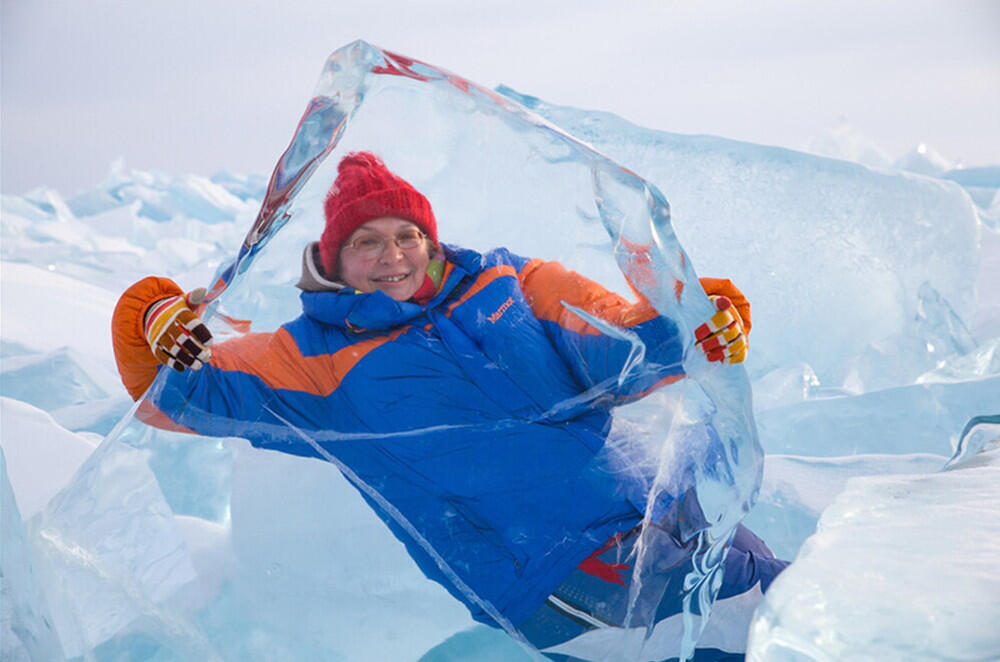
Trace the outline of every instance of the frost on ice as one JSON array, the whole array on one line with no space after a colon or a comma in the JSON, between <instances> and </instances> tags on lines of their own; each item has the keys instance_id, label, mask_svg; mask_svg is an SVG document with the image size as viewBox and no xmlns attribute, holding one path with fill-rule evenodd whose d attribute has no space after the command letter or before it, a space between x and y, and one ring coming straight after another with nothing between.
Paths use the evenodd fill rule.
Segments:
<instances>
[{"instance_id":1,"label":"frost on ice","mask_svg":"<svg viewBox=\"0 0 1000 662\"><path fill-rule=\"evenodd\" d=\"M320 204L340 154L360 148L380 152L433 200L443 240L480 248L504 245L519 253L555 259L624 293L633 255L615 251L617 237L651 245L657 273L684 280L698 274L734 278L755 305L749 370L762 446L768 453L759 502L746 521L783 556L794 556L838 493L815 540L776 589L754 629L754 654L769 660L787 659L775 640L809 641L843 631L842 651L865 651L873 642L849 627L851 593L874 567L888 586L909 583L921 564L949 566L955 546L891 567L903 544L915 544L926 529L905 505L925 498L892 485L928 485L942 509L933 534L961 540L971 536L956 520L967 485L995 503L997 481L968 482L965 472L993 464L980 459L939 474L969 417L997 412L1000 395L1000 302L993 284L1000 278L1000 246L990 212L1000 180L981 172L971 184L950 173L934 179L711 137L687 137L641 129L611 116L549 105L506 89L497 95L420 64L356 43L329 62L317 93L335 101L312 107L273 181L222 173L210 178L129 172L119 163L101 188L68 198L45 189L3 199L3 395L3 442L23 526L5 491L3 551L4 609L14 604L13 620L35 624L19 639L3 635L4 657L45 650L45 658L115 659L143 654L157 660L188 659L528 659L525 651L494 630L473 627L465 608L419 573L404 550L331 464L252 449L246 442L173 435L126 423L96 452L91 449L131 405L117 383L107 341L107 320L120 289L150 272L170 275L187 288L231 281L215 305L230 316L253 320L253 330L270 330L299 313L295 289L301 245L316 238L323 223ZM957 590L940 598L957 615L935 638L945 647L979 617L997 619L995 603L961 599ZM621 412L622 424L643 426L654 443L670 423L666 397L637 403ZM889 512L896 538L869 543L836 523L865 510ZM881 633L899 632L887 650L903 649L920 620L887 609L867 620ZM793 617L800 606L786 598L808 585L835 606L810 620ZM997 565L996 536L983 520L986 543L964 561L981 570ZM272 223L264 241L234 253L261 206ZM669 259L675 229L690 258L682 265ZM755 490L736 465L737 504ZM51 481L46 491L24 477L40 465ZM563 135L563 129L629 169L624 170ZM850 478L894 473L886 487ZM218 338L235 335L217 316L211 324ZM732 489L722 491L720 513L733 512ZM987 651L996 643L983 637L968 650ZM562 128L524 113L513 99ZM672 202L672 226L660 190ZM718 397L709 377L703 392Z\"/></svg>"}]
</instances>

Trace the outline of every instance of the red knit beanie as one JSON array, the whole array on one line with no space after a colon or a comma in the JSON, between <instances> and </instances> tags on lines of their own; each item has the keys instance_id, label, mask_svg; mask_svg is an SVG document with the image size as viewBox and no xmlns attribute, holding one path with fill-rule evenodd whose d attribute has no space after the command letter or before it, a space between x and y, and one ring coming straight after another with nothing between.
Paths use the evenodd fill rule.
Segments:
<instances>
[{"instance_id":1,"label":"red knit beanie","mask_svg":"<svg viewBox=\"0 0 1000 662\"><path fill-rule=\"evenodd\" d=\"M412 221L437 244L436 221L429 201L409 183L391 172L377 156L369 152L355 152L345 156L338 165L338 174L327 195L324 206L326 225L319 243L322 265L328 276L337 277L337 261L341 244L359 227L370 220L385 216L393 216Z\"/></svg>"}]
</instances>

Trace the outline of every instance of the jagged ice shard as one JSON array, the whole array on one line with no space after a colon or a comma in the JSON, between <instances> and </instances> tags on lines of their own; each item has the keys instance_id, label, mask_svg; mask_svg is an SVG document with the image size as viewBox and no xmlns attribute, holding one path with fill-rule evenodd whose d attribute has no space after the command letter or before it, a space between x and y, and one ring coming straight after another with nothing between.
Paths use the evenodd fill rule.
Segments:
<instances>
[{"instance_id":1,"label":"jagged ice shard","mask_svg":"<svg viewBox=\"0 0 1000 662\"><path fill-rule=\"evenodd\" d=\"M290 145L271 177L259 214L236 257L220 269L210 286L207 315L218 339L238 335L223 322L234 317L252 321L253 331L268 331L297 316L296 269L302 247L322 233L322 201L341 155L359 149L377 152L433 202L443 240L484 249L500 245L522 254L554 259L622 293L639 291L693 343L693 329L714 312L670 226L669 205L656 187L507 98L431 66L357 42L333 53ZM300 575L299 581L258 582L246 571L254 562L248 558L231 571L225 590L211 597L175 516L198 518L206 528L221 527L242 555L255 543L240 544L239 510L245 502L232 500L239 479L231 467L233 447L208 438L171 435L125 419L34 524L54 584L62 577L57 621L69 654L101 659L155 649L155 659L234 659L234 640L253 648L254 611L279 604L294 613L294 589L308 582L328 589L307 602L310 614L342 612L341 575L325 547L298 546L283 569L265 568L263 574ZM689 571L687 608L707 616L718 588L717 574L732 531L752 505L759 486L763 459L751 411L749 383L742 369L711 367L697 351L685 351L686 381L632 414L648 424L624 455L648 470L647 519L656 523L681 522L677 534L696 551ZM337 457L336 429L314 439L296 430L320 457L341 469L351 484L395 523L398 536L433 558L449 586L524 644L526 640L496 607L473 590L471 578L429 544L421 527ZM344 655L350 649L331 627L323 635L313 625L308 638L264 642L262 650L284 650L293 657ZM644 632L663 587L633 584L634 632ZM633 356L617 379L619 384L648 370L641 341L634 339ZM682 657L692 652L706 619L687 619L681 642ZM644 639L631 637L606 659L641 657ZM579 408L580 402L565 402L545 414L554 420ZM295 506L274 512L277 522L296 521ZM628 334L594 318L586 319L608 334ZM323 494L304 487L297 498L309 502ZM584 399L602 398L600 383ZM634 572L645 572L641 553ZM489 438L489 428L473 431Z\"/></svg>"}]
</instances>

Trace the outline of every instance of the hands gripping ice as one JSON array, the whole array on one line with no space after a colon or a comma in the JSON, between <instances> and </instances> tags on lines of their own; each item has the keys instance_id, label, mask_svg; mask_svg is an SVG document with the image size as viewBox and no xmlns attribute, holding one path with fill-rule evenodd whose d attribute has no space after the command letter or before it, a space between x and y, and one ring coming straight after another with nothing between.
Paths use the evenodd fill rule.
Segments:
<instances>
[{"instance_id":1,"label":"hands gripping ice","mask_svg":"<svg viewBox=\"0 0 1000 662\"><path fill-rule=\"evenodd\" d=\"M711 295L710 298L718 311L708 321L695 328L696 344L705 354L709 361L733 364L744 362L747 352L745 325L735 305L725 296Z\"/></svg>"},{"instance_id":2,"label":"hands gripping ice","mask_svg":"<svg viewBox=\"0 0 1000 662\"><path fill-rule=\"evenodd\" d=\"M144 322L144 334L153 354L159 362L180 372L188 368L199 370L211 357L211 334L196 312L205 295L205 288L198 288L182 296L178 295L156 301L146 312ZM709 361L733 364L744 362L747 354L746 325L736 307L727 296L709 295L718 312L695 329L696 345L706 356Z\"/></svg>"},{"instance_id":3,"label":"hands gripping ice","mask_svg":"<svg viewBox=\"0 0 1000 662\"><path fill-rule=\"evenodd\" d=\"M205 288L198 288L183 296L177 295L154 302L146 312L144 320L144 335L154 355L159 362L178 371L183 371L188 367L198 371L211 357L210 344L212 340L211 333L194 311L204 298Z\"/></svg>"}]
</instances>

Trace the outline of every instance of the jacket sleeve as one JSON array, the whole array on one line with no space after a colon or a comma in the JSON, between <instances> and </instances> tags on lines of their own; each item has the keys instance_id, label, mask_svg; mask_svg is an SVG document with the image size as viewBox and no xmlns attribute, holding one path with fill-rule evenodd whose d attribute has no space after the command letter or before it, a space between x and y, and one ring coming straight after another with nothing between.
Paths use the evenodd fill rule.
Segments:
<instances>
[{"instance_id":1,"label":"jacket sleeve","mask_svg":"<svg viewBox=\"0 0 1000 662\"><path fill-rule=\"evenodd\" d=\"M255 333L212 345L212 359L199 370L174 371L160 364L152 354L143 332L143 318L149 306L163 298L184 293L182 289L167 278L148 277L129 287L119 300L112 317L112 340L118 369L126 389L135 401L146 395L136 415L146 423L165 429L216 436L253 436L258 423L278 424L283 404L276 401L275 386L308 391L315 388L314 382L325 378L302 374L307 367L293 340L284 329L271 333ZM168 374L154 388L150 389L161 369Z\"/></svg>"},{"instance_id":2,"label":"jacket sleeve","mask_svg":"<svg viewBox=\"0 0 1000 662\"><path fill-rule=\"evenodd\" d=\"M685 347L690 339L681 337L675 323L659 314L649 301L640 295L636 304L557 263L534 259L524 265L519 274L522 289L535 315L547 329L557 349L586 389L601 385L618 399L634 399L684 376L682 364ZM723 294L729 297L749 323L749 305L739 290L726 279L702 279L702 286L710 294ZM628 364L634 344L623 336L633 333L646 346L643 364L631 369L628 377L619 383L619 377ZM624 335L612 335L603 332L566 307L563 302L626 331Z\"/></svg>"},{"instance_id":3,"label":"jacket sleeve","mask_svg":"<svg viewBox=\"0 0 1000 662\"><path fill-rule=\"evenodd\" d=\"M684 345L673 322L659 315L653 306L641 296L635 304L556 262L547 262L535 259L526 263L519 273L522 290L534 314L542 323L559 353L585 389L597 388L612 396L613 404L639 397L658 387L681 379L684 375L682 364ZM563 302L625 331L623 333L605 332L565 306ZM632 363L634 343L628 336L637 337L645 347L644 361L639 364Z\"/></svg>"}]
</instances>

